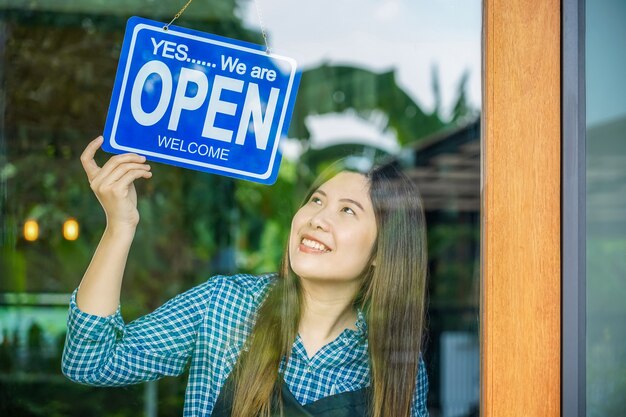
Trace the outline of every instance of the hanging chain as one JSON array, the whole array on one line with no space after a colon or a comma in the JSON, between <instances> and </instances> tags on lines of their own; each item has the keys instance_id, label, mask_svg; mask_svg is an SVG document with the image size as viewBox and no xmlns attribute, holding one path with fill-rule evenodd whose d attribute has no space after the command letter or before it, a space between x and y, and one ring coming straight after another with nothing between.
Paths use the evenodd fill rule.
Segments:
<instances>
[{"instance_id":1,"label":"hanging chain","mask_svg":"<svg viewBox=\"0 0 626 417\"><path fill-rule=\"evenodd\" d=\"M259 0L254 0L256 10L260 25L263 38L265 43L266 49L266 54L270 54L271 52L268 41L267 35L263 21L261 10L259 6ZM188 0L188 1L173 18L170 22L163 27L163 31L167 31L169 27L174 21L178 19L190 4L194 0Z\"/></svg>"},{"instance_id":2,"label":"hanging chain","mask_svg":"<svg viewBox=\"0 0 626 417\"><path fill-rule=\"evenodd\" d=\"M180 17L185 10L190 4L193 0L189 0L180 10L173 18L170 22L163 27L163 31L167 31L170 25L176 20Z\"/></svg>"},{"instance_id":3,"label":"hanging chain","mask_svg":"<svg viewBox=\"0 0 626 417\"><path fill-rule=\"evenodd\" d=\"M266 49L266 53L269 54L271 53L265 28L263 21L261 10L259 6L259 0L254 0L255 5L260 25L263 38L265 43Z\"/></svg>"}]
</instances>

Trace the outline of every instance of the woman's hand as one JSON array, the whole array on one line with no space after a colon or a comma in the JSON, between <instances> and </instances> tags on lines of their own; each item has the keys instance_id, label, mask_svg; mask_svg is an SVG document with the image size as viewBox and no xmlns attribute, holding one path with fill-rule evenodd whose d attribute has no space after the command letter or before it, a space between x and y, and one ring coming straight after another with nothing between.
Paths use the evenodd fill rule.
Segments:
<instances>
[{"instance_id":1,"label":"woman's hand","mask_svg":"<svg viewBox=\"0 0 626 417\"><path fill-rule=\"evenodd\" d=\"M107 227L114 229L134 229L139 221L139 213L137 209L137 196L134 181L140 178L151 178L150 165L145 164L146 157L130 153L113 156L100 168L94 160L94 155L103 142L104 137L100 136L87 145L81 156L81 162L89 180L91 188L105 211L107 220Z\"/></svg>"}]
</instances>

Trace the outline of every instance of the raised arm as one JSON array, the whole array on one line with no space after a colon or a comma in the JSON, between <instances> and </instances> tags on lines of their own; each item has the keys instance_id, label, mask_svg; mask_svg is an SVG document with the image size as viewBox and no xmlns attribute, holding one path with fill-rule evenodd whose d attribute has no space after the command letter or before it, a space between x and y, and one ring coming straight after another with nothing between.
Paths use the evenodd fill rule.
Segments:
<instances>
[{"instance_id":1,"label":"raised arm","mask_svg":"<svg viewBox=\"0 0 626 417\"><path fill-rule=\"evenodd\" d=\"M101 136L90 142L81 155L81 161L88 178L91 188L105 211L107 224L104 233L80 284L76 301L79 309L90 314L103 317L111 316L119 305L122 281L128 255L139 219L137 207L137 196L134 184L135 179L151 177L150 166L145 163L145 157L130 153L112 157L100 168L93 158L103 141Z\"/></svg>"}]
</instances>

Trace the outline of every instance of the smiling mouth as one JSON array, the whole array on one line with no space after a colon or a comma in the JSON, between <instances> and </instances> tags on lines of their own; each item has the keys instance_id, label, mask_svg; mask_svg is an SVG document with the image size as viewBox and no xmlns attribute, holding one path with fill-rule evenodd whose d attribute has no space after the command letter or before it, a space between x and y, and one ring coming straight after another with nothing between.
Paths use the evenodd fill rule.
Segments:
<instances>
[{"instance_id":1,"label":"smiling mouth","mask_svg":"<svg viewBox=\"0 0 626 417\"><path fill-rule=\"evenodd\" d=\"M301 246L303 246L306 248L325 253L331 251L330 249L323 244L314 240L309 239L304 237L301 241Z\"/></svg>"}]
</instances>

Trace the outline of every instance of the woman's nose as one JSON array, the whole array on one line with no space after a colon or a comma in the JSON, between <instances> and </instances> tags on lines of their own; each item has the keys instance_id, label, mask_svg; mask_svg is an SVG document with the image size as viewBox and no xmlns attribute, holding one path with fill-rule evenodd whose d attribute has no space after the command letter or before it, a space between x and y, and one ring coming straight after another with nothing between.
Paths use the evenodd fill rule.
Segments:
<instances>
[{"instance_id":1,"label":"woman's nose","mask_svg":"<svg viewBox=\"0 0 626 417\"><path fill-rule=\"evenodd\" d=\"M329 223L327 219L326 220L325 211L323 210L313 215L309 220L309 224L312 228L327 231L329 230Z\"/></svg>"}]
</instances>

